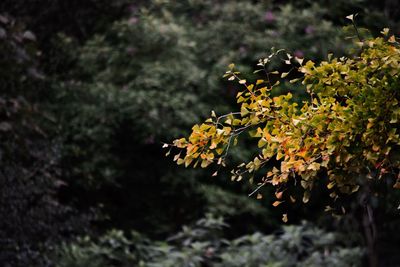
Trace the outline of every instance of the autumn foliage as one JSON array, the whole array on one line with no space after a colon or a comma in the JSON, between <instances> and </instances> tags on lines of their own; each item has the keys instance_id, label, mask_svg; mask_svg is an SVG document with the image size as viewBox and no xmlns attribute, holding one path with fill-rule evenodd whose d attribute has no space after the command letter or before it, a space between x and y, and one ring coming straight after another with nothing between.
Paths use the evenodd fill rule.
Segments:
<instances>
[{"instance_id":1,"label":"autumn foliage","mask_svg":"<svg viewBox=\"0 0 400 267\"><path fill-rule=\"evenodd\" d=\"M238 82L244 88L236 96L240 111L218 116L213 111L210 118L200 125L194 125L189 137L175 140L173 144L164 146L180 148L174 159L179 164L207 167L212 164L225 166L225 159L231 146L236 145L240 134L247 132L258 141L259 154L251 160L241 164L232 171L232 180L241 180L246 174L263 176L255 191L268 183L276 188L276 206L283 202L295 202L297 197L288 188L289 183L302 187L302 201L307 204L312 189L323 177L327 177L325 185L329 190L332 199L359 191L361 187L373 181L397 176L400 164L398 150L400 142L398 130L400 112L399 99L400 47L395 37L388 35L389 29L384 29L380 38L357 41L359 48L355 50L353 57L334 58L330 54L327 60L318 64L295 57L283 51L278 51L266 58L260 60L258 65L265 78L252 83L244 80L232 63L225 75L229 80ZM292 93L275 96L270 95L288 78L292 84L301 83L309 98L300 104L292 99ZM268 65L272 59L283 54L286 65L292 67L291 73L285 72L270 71ZM270 164L271 160L280 162L277 166ZM400 183L398 179L393 187L400 188Z\"/></svg>"}]
</instances>

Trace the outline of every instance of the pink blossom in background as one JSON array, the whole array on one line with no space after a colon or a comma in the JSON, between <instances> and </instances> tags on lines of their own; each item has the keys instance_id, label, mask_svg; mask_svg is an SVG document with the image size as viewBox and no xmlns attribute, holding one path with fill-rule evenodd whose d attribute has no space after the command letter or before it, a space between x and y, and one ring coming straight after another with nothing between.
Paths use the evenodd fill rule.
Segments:
<instances>
[{"instance_id":1,"label":"pink blossom in background","mask_svg":"<svg viewBox=\"0 0 400 267\"><path fill-rule=\"evenodd\" d=\"M144 141L145 144L154 144L155 142L155 137L152 135L151 135L147 137Z\"/></svg>"},{"instance_id":2,"label":"pink blossom in background","mask_svg":"<svg viewBox=\"0 0 400 267\"><path fill-rule=\"evenodd\" d=\"M294 53L295 56L299 58L304 58L304 55L303 51L299 50L296 50Z\"/></svg>"},{"instance_id":3,"label":"pink blossom in background","mask_svg":"<svg viewBox=\"0 0 400 267\"><path fill-rule=\"evenodd\" d=\"M239 50L240 54L246 54L247 52L247 48L244 46L240 46Z\"/></svg>"},{"instance_id":4,"label":"pink blossom in background","mask_svg":"<svg viewBox=\"0 0 400 267\"><path fill-rule=\"evenodd\" d=\"M128 21L129 24L132 25L136 24L139 20L137 17L131 17Z\"/></svg>"},{"instance_id":5,"label":"pink blossom in background","mask_svg":"<svg viewBox=\"0 0 400 267\"><path fill-rule=\"evenodd\" d=\"M314 33L315 32L315 28L313 26L309 25L310 26L307 26L304 30L306 34L310 34L310 35Z\"/></svg>"},{"instance_id":6,"label":"pink blossom in background","mask_svg":"<svg viewBox=\"0 0 400 267\"><path fill-rule=\"evenodd\" d=\"M271 36L274 37L278 37L279 36L279 32L274 30L273 29L270 33Z\"/></svg>"},{"instance_id":7,"label":"pink blossom in background","mask_svg":"<svg viewBox=\"0 0 400 267\"><path fill-rule=\"evenodd\" d=\"M138 50L134 47L128 47L126 50L127 54L131 56L135 54L137 51Z\"/></svg>"},{"instance_id":8,"label":"pink blossom in background","mask_svg":"<svg viewBox=\"0 0 400 267\"><path fill-rule=\"evenodd\" d=\"M138 10L138 9L137 5L133 4L132 4L128 6L128 10L132 13L136 13Z\"/></svg>"},{"instance_id":9,"label":"pink blossom in background","mask_svg":"<svg viewBox=\"0 0 400 267\"><path fill-rule=\"evenodd\" d=\"M264 16L264 20L268 23L271 23L275 21L276 19L275 15L270 11L267 11Z\"/></svg>"}]
</instances>

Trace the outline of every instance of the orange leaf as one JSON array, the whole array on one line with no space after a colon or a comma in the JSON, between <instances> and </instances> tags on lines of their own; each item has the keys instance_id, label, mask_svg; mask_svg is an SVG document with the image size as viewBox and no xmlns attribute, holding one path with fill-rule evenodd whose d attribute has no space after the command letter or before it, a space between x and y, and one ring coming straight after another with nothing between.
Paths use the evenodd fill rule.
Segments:
<instances>
[{"instance_id":1,"label":"orange leaf","mask_svg":"<svg viewBox=\"0 0 400 267\"><path fill-rule=\"evenodd\" d=\"M283 194L283 191L279 192L276 192L275 195L277 199L281 199Z\"/></svg>"}]
</instances>

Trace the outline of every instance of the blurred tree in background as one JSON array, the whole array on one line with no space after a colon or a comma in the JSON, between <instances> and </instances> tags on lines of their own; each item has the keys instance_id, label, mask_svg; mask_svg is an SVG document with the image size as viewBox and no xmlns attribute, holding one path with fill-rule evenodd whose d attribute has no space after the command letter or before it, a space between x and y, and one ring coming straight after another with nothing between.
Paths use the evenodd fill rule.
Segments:
<instances>
[{"instance_id":1,"label":"blurred tree in background","mask_svg":"<svg viewBox=\"0 0 400 267\"><path fill-rule=\"evenodd\" d=\"M237 88L223 81L221 77L229 63L234 62L244 72L249 72L259 59L270 52L271 47L287 49L299 57L321 61L329 51L339 55L346 54L349 47L340 28L345 25L344 16L359 12L359 24L375 33L388 25L396 34L399 29L396 19L400 9L392 1L210 1L185 0L181 1L154 0L150 1L106 0L73 1L21 0L2 0L0 6L1 83L1 135L2 189L0 209L3 215L2 224L0 262L6 266L44 266L46 258L62 239L67 243L83 232L90 236L107 233L113 229L141 232L142 238L163 239L180 230L183 224L191 224L209 212L225 217L230 228L223 228L222 237L231 239L258 231L268 234L277 229L281 218L271 210L272 196L257 202L245 196L251 188L246 183L226 185L227 173L211 178L211 172L178 169L165 159L161 144L187 132L192 124L205 118L213 107L219 114L231 110ZM334 223L322 213L323 205L311 202L309 207L294 209L293 223L299 223L304 217L332 230L339 228L353 231L358 227L352 215ZM231 162L239 162L253 153L255 148L250 143L234 151ZM391 207L385 214L388 226L393 228L396 215ZM392 257L396 246L388 243L386 252ZM96 240L87 245L108 249ZM277 63L276 68L285 70L284 64ZM300 100L301 95L291 92ZM289 90L283 85L281 91Z\"/></svg>"},{"instance_id":2,"label":"blurred tree in background","mask_svg":"<svg viewBox=\"0 0 400 267\"><path fill-rule=\"evenodd\" d=\"M49 88L45 81L45 77L38 67L38 61L39 53L36 47L36 36L17 21L5 15L0 15L0 39L1 57L0 86L1 90L0 101L0 136L2 141L0 147L0 162L2 167L0 174L0 214L2 219L0 223L0 236L1 250L0 261L4 266L37 265L41 266L45 264L44 256L38 251L43 247L52 242L60 242L65 235L84 233L88 231L86 222L90 212L80 215L70 207L59 202L57 191L64 184L60 172L60 146L53 137L56 124L55 119L42 107L42 99L46 98Z\"/></svg>"}]
</instances>

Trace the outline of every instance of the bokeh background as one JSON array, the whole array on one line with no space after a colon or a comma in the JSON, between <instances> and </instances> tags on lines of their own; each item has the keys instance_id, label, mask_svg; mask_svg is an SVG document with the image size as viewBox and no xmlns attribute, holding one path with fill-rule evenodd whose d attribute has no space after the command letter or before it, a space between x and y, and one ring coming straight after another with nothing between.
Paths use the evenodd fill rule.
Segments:
<instances>
[{"instance_id":1,"label":"bokeh background","mask_svg":"<svg viewBox=\"0 0 400 267\"><path fill-rule=\"evenodd\" d=\"M254 79L252 72L259 58L266 56L274 47L317 62L326 59L328 52L337 56L346 55L352 48L352 31L346 16L357 13L356 22L363 35L376 36L386 26L396 35L400 30L400 6L396 0L274 0L135 0L1 0L0 8L0 266L75 266L79 267L128 266L168 267L185 266L365 266L366 260L359 201L354 197L347 200L350 204L346 214L337 219L325 211L324 193L317 193L308 205L293 205L288 212L290 220L285 224L281 221L282 211L272 206L273 191L267 188L261 201L247 196L255 187L247 182L230 182L229 168L212 178L213 170L191 169L176 166L161 145L188 133L192 125L205 119L213 109L219 114L235 110L236 87L222 78L228 64L234 62L239 70ZM374 204L379 231L378 250L382 266L400 266L400 245L398 195L389 192L382 198L376 198ZM242 146L232 149L230 160L232 166L251 156L254 150L252 141L245 139ZM302 89L283 85L281 91L290 90L299 101L303 96ZM272 67L284 71L284 65L278 62Z\"/></svg>"}]
</instances>

